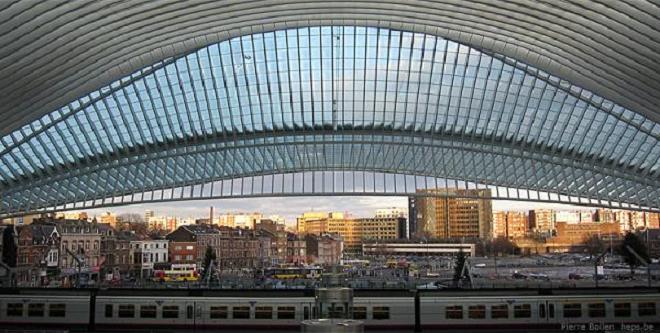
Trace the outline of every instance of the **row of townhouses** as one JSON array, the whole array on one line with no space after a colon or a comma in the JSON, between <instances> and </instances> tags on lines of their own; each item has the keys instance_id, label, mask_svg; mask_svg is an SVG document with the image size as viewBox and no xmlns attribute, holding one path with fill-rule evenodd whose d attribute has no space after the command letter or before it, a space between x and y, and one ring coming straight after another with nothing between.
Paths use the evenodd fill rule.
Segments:
<instances>
[{"instance_id":1,"label":"row of townhouses","mask_svg":"<svg viewBox=\"0 0 660 333\"><path fill-rule=\"evenodd\" d=\"M204 224L184 225L163 237L116 230L108 224L80 220L52 219L43 218L29 225L0 225L0 252L0 265L12 268L15 282L23 286L40 286L71 281L74 276L85 276L96 281L152 277L154 266L163 263L188 263L201 264L208 246L216 253L216 264L219 269L251 269L283 264L301 265L306 264L330 265L339 263L343 248L341 237L334 235L308 235L303 238L284 230L283 226L270 220L262 220L254 230Z\"/></svg>"}]
</instances>

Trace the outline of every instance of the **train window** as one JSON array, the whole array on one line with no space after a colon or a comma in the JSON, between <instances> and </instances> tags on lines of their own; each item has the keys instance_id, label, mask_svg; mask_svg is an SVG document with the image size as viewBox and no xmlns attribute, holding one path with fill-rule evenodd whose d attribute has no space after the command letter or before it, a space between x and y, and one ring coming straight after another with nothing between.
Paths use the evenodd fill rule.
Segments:
<instances>
[{"instance_id":1,"label":"train window","mask_svg":"<svg viewBox=\"0 0 660 333\"><path fill-rule=\"evenodd\" d=\"M113 315L113 305L111 304L106 304L105 307L105 317L107 318L111 318Z\"/></svg>"},{"instance_id":2,"label":"train window","mask_svg":"<svg viewBox=\"0 0 660 333\"><path fill-rule=\"evenodd\" d=\"M23 304L21 303L9 303L7 304L7 308L6 310L7 316L23 316Z\"/></svg>"},{"instance_id":3,"label":"train window","mask_svg":"<svg viewBox=\"0 0 660 333\"><path fill-rule=\"evenodd\" d=\"M574 318L581 317L582 315L581 304L579 303L572 303L568 304L564 304L563 307L563 317L566 318Z\"/></svg>"},{"instance_id":4,"label":"train window","mask_svg":"<svg viewBox=\"0 0 660 333\"><path fill-rule=\"evenodd\" d=\"M653 302L646 302L642 303L638 303L638 312L639 316L655 316L656 314L656 304Z\"/></svg>"},{"instance_id":5,"label":"train window","mask_svg":"<svg viewBox=\"0 0 660 333\"><path fill-rule=\"evenodd\" d=\"M187 319L193 319L194 311L194 309L192 305L188 305L186 308L186 315Z\"/></svg>"},{"instance_id":6,"label":"train window","mask_svg":"<svg viewBox=\"0 0 660 333\"><path fill-rule=\"evenodd\" d=\"M596 317L605 317L606 310L605 308L605 304L603 303L591 303L593 304L588 304L588 313L589 317L595 318Z\"/></svg>"},{"instance_id":7,"label":"train window","mask_svg":"<svg viewBox=\"0 0 660 333\"><path fill-rule=\"evenodd\" d=\"M539 317L541 318L545 318L546 316L546 308L545 304L539 304Z\"/></svg>"},{"instance_id":8,"label":"train window","mask_svg":"<svg viewBox=\"0 0 660 333\"><path fill-rule=\"evenodd\" d=\"M308 315L310 315L309 311L309 307L308 306L304 306L303 309L304 310L303 313L304 313L303 316L304 320L308 320L310 316Z\"/></svg>"},{"instance_id":9,"label":"train window","mask_svg":"<svg viewBox=\"0 0 660 333\"><path fill-rule=\"evenodd\" d=\"M66 308L65 304L59 303L61 304L49 304L49 316L52 317L65 317Z\"/></svg>"},{"instance_id":10,"label":"train window","mask_svg":"<svg viewBox=\"0 0 660 333\"><path fill-rule=\"evenodd\" d=\"M447 306L445 310L446 314L446 319L463 319L463 307L459 305L460 306Z\"/></svg>"},{"instance_id":11,"label":"train window","mask_svg":"<svg viewBox=\"0 0 660 333\"><path fill-rule=\"evenodd\" d=\"M498 305L492 305L491 308L491 318L494 319L500 319L504 318L504 319L508 318L509 315L508 306L507 304L502 304Z\"/></svg>"},{"instance_id":12,"label":"train window","mask_svg":"<svg viewBox=\"0 0 660 333\"><path fill-rule=\"evenodd\" d=\"M249 319L250 317L250 307L248 306L238 306L232 308L232 318L237 319Z\"/></svg>"},{"instance_id":13,"label":"train window","mask_svg":"<svg viewBox=\"0 0 660 333\"><path fill-rule=\"evenodd\" d=\"M295 319L295 307L289 306L285 306L281 307L277 307L277 318L280 319Z\"/></svg>"},{"instance_id":14,"label":"train window","mask_svg":"<svg viewBox=\"0 0 660 333\"><path fill-rule=\"evenodd\" d=\"M210 309L210 318L213 319L226 319L228 316L228 310L227 306L211 306Z\"/></svg>"},{"instance_id":15,"label":"train window","mask_svg":"<svg viewBox=\"0 0 660 333\"><path fill-rule=\"evenodd\" d=\"M485 305L472 305L468 307L468 317L472 319L484 319L486 316L486 309Z\"/></svg>"},{"instance_id":16,"label":"train window","mask_svg":"<svg viewBox=\"0 0 660 333\"><path fill-rule=\"evenodd\" d=\"M390 308L381 306L380 307L374 306L372 310L372 316L374 320L385 320L390 319Z\"/></svg>"},{"instance_id":17,"label":"train window","mask_svg":"<svg viewBox=\"0 0 660 333\"><path fill-rule=\"evenodd\" d=\"M616 317L629 317L631 314L631 304L629 303L615 303L614 306L614 313Z\"/></svg>"},{"instance_id":18,"label":"train window","mask_svg":"<svg viewBox=\"0 0 660 333\"><path fill-rule=\"evenodd\" d=\"M255 319L272 319L272 307L268 306L259 306L255 308Z\"/></svg>"},{"instance_id":19,"label":"train window","mask_svg":"<svg viewBox=\"0 0 660 333\"><path fill-rule=\"evenodd\" d=\"M179 316L179 307L175 305L171 305L167 306L163 306L162 309L162 318L178 318Z\"/></svg>"},{"instance_id":20,"label":"train window","mask_svg":"<svg viewBox=\"0 0 660 333\"><path fill-rule=\"evenodd\" d=\"M353 317L353 319L367 319L367 308L363 306L352 307Z\"/></svg>"},{"instance_id":21,"label":"train window","mask_svg":"<svg viewBox=\"0 0 660 333\"><path fill-rule=\"evenodd\" d=\"M514 318L530 318L531 316L531 305L529 304L517 304L519 305L514 305Z\"/></svg>"},{"instance_id":22,"label":"train window","mask_svg":"<svg viewBox=\"0 0 660 333\"><path fill-rule=\"evenodd\" d=\"M119 305L118 308L118 317L121 318L133 318L135 315L135 306L133 305Z\"/></svg>"},{"instance_id":23,"label":"train window","mask_svg":"<svg viewBox=\"0 0 660 333\"><path fill-rule=\"evenodd\" d=\"M45 304L41 303L35 303L33 304L28 304L28 316L31 317L42 317L44 316L45 308Z\"/></svg>"},{"instance_id":24,"label":"train window","mask_svg":"<svg viewBox=\"0 0 660 333\"><path fill-rule=\"evenodd\" d=\"M156 318L157 314L157 307L154 305L144 305L140 306L140 317L143 318Z\"/></svg>"}]
</instances>

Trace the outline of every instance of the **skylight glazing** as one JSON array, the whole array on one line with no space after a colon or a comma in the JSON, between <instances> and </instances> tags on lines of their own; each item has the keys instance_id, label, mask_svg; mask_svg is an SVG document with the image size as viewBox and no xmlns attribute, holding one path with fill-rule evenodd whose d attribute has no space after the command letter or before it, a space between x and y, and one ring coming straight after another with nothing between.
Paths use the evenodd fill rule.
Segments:
<instances>
[{"instance_id":1,"label":"skylight glazing","mask_svg":"<svg viewBox=\"0 0 660 333\"><path fill-rule=\"evenodd\" d=\"M644 117L560 79L509 58L483 52L437 36L379 28L340 26L300 28L242 36L205 47L180 58L165 60L81 98L3 138L0 156L0 175L4 212L43 208L61 204L236 177L265 173L354 169L451 178L479 184L527 189L658 208L660 193L660 125ZM364 149L377 146L390 152L382 161L364 162ZM273 141L279 137L298 150L287 155L272 154ZM427 156L448 156L453 165L424 163ZM420 144L430 145L427 153L414 148ZM348 156L344 150L362 153ZM217 157L232 150L228 158ZM202 153L187 155L200 148Z\"/></svg>"}]
</instances>

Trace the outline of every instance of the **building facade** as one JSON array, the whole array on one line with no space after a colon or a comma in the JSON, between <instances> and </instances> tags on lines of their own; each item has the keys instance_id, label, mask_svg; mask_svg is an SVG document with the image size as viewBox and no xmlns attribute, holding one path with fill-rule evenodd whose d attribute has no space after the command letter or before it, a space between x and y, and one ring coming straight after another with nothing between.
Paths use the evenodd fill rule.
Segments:
<instances>
[{"instance_id":1,"label":"building facade","mask_svg":"<svg viewBox=\"0 0 660 333\"><path fill-rule=\"evenodd\" d=\"M68 220L57 224L61 237L61 244L62 254L60 262L60 267L64 274L70 276L76 274L79 264L83 267L85 272L92 274L97 274L100 272L101 258L101 242L102 234L101 229L97 223L90 223L85 221L75 220ZM82 261L80 264L76 258Z\"/></svg>"},{"instance_id":2,"label":"building facade","mask_svg":"<svg viewBox=\"0 0 660 333\"><path fill-rule=\"evenodd\" d=\"M166 239L152 239L142 236L136 240L130 241L130 247L132 250L130 254L134 272L143 278L152 277L154 269L154 264L161 263L167 263L169 259L168 253L169 243Z\"/></svg>"},{"instance_id":3,"label":"building facade","mask_svg":"<svg viewBox=\"0 0 660 333\"><path fill-rule=\"evenodd\" d=\"M555 211L548 209L540 209L538 210L530 210L528 214L529 222L529 227L534 233L549 236L554 232L555 228Z\"/></svg>"},{"instance_id":4,"label":"building facade","mask_svg":"<svg viewBox=\"0 0 660 333\"><path fill-rule=\"evenodd\" d=\"M304 230L303 234L313 235L330 234L334 234L338 235L342 238L345 251L358 253L361 252L363 242L368 241L385 241L406 238L407 229L405 217L385 217L363 218L351 218L341 213L314 213L298 218L298 222L299 230Z\"/></svg>"},{"instance_id":5,"label":"building facade","mask_svg":"<svg viewBox=\"0 0 660 333\"><path fill-rule=\"evenodd\" d=\"M32 224L17 227L16 271L16 275L19 285L26 286L45 286L48 282L49 277L52 278L57 276L60 250L59 252L59 247L61 236L56 227L51 224L42 224L40 221Z\"/></svg>"},{"instance_id":6,"label":"building facade","mask_svg":"<svg viewBox=\"0 0 660 333\"><path fill-rule=\"evenodd\" d=\"M492 206L489 190L465 189L435 189L417 191L426 195L434 194L439 196L417 197L416 202L416 207L419 217L417 221L417 236L421 237L441 239L467 237L478 237L484 239L490 238L492 234L491 228L492 222Z\"/></svg>"}]
</instances>

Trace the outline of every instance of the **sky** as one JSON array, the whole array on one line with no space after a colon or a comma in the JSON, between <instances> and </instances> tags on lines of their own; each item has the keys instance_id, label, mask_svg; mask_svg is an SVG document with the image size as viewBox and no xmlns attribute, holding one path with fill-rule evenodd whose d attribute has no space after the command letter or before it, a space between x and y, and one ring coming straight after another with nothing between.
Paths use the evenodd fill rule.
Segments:
<instances>
[{"instance_id":1,"label":"sky","mask_svg":"<svg viewBox=\"0 0 660 333\"><path fill-rule=\"evenodd\" d=\"M407 208L407 197L359 196L318 196L314 197L288 197L252 198L203 200L157 203L148 203L86 210L90 216L100 215L105 212L111 212L116 214L129 213L135 213L143 215L146 209L154 211L156 216L196 217L206 217L209 213L209 207L214 206L216 214L224 212L259 212L265 215L279 215L285 217L288 225L294 225L296 217L307 211L333 211L348 212L357 217L371 217L375 215L375 210L380 208L399 207ZM493 210L513 210L522 211L545 208L561 210L574 210L589 209L584 207L561 204L497 200L493 200Z\"/></svg>"}]
</instances>

